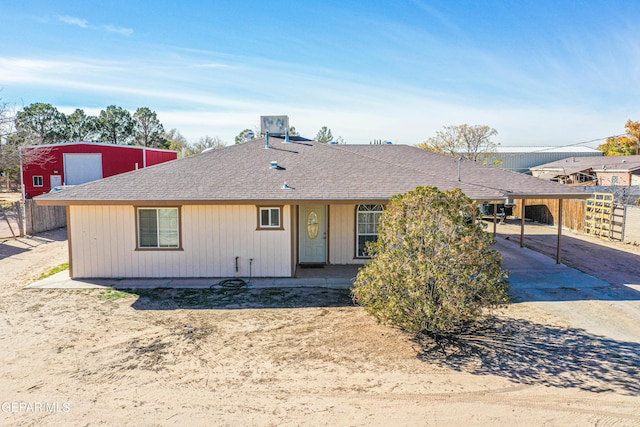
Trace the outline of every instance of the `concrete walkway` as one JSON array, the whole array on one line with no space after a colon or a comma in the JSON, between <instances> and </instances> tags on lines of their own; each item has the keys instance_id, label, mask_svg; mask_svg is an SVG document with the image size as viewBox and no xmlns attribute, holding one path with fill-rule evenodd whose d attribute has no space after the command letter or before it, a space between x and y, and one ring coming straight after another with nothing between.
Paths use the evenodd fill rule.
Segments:
<instances>
[{"instance_id":1,"label":"concrete walkway","mask_svg":"<svg viewBox=\"0 0 640 427\"><path fill-rule=\"evenodd\" d=\"M544 301L593 298L602 299L602 295L598 295L603 288L608 290L606 299L611 299L611 284L562 264L558 265L553 259L527 248L520 248L518 244L504 239L498 239L496 247L503 255L503 268L511 273L509 279L513 301ZM69 279L68 271L64 271L29 285L28 289L67 289L116 288L160 288L164 287L183 288L208 288L219 284L222 278L197 278L191 279L177 278L155 279ZM252 278L248 286L254 288L279 287L316 287L351 288L355 276L351 270L340 278L333 275L324 275L328 277L278 278ZM624 289L630 293L623 295L619 292L621 298L636 299L640 294L630 289ZM322 275L322 271L318 270L317 276Z\"/></svg>"},{"instance_id":2,"label":"concrete walkway","mask_svg":"<svg viewBox=\"0 0 640 427\"><path fill-rule=\"evenodd\" d=\"M509 271L509 281L514 302L523 301L552 301L585 300L589 299L598 300L635 300L640 299L640 293L631 287L615 286L598 278L562 264L557 264L554 259L525 247L521 249L518 243L498 237L495 247L503 254L503 269Z\"/></svg>"},{"instance_id":3,"label":"concrete walkway","mask_svg":"<svg viewBox=\"0 0 640 427\"><path fill-rule=\"evenodd\" d=\"M68 269L27 286L26 289L81 289L104 288L161 288L166 287L203 289L218 285L224 278L180 278L140 279L70 279ZM310 287L351 288L353 277L334 277L328 278L321 277L317 278L252 278L248 286L252 288L291 287ZM242 278L247 282L247 278Z\"/></svg>"}]
</instances>

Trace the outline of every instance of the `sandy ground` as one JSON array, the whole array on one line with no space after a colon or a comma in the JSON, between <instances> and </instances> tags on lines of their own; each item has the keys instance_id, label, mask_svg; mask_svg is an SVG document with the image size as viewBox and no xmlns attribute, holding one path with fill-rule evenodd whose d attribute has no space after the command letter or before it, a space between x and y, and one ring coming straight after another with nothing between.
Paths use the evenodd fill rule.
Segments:
<instances>
[{"instance_id":1,"label":"sandy ground","mask_svg":"<svg viewBox=\"0 0 640 427\"><path fill-rule=\"evenodd\" d=\"M134 295L104 290L23 290L45 270L68 260L64 230L0 244L0 425L359 425L388 426L392 425L627 426L640 425L640 315L627 321L621 338L618 315L607 321L606 313L614 314L619 303L631 304L637 311L640 301L618 301L612 299L516 302L502 312L497 327L481 339L471 337L456 355L452 347L447 358L429 342L415 342L397 330L376 324L361 308L352 306L347 292L338 290L245 292L231 290L215 295L208 291L146 290ZM613 247L616 253L639 255L631 248ZM599 312L597 325L584 317ZM509 226L502 226L500 238L509 236Z\"/></svg>"},{"instance_id":2,"label":"sandy ground","mask_svg":"<svg viewBox=\"0 0 640 427\"><path fill-rule=\"evenodd\" d=\"M0 193L0 206L3 206L5 215L0 214L0 239L8 238L12 238L16 236L19 236L20 232L17 214L13 205L16 201L20 201L23 196L19 193Z\"/></svg>"}]
</instances>

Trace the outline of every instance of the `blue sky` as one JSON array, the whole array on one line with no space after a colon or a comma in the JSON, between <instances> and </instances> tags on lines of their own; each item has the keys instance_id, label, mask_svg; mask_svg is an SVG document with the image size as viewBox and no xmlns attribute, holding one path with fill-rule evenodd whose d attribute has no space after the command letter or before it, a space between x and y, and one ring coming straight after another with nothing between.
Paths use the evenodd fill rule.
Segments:
<instances>
[{"instance_id":1,"label":"blue sky","mask_svg":"<svg viewBox=\"0 0 640 427\"><path fill-rule=\"evenodd\" d=\"M640 40L636 23L640 21L640 1L451 1L220 1L55 1L3 0L0 16L0 98L18 107L36 102L48 102L68 113L79 107L94 115L112 103L132 111L144 105L156 111L165 128L176 128L191 141L208 134L230 142L242 129L257 127L260 115L289 115L290 121L303 136L313 137L323 125L350 143L367 143L374 138L415 145L425 140L444 126L461 124L488 125L498 130L496 141L506 146L539 145L561 146L623 133L626 119L640 120Z\"/></svg>"}]
</instances>

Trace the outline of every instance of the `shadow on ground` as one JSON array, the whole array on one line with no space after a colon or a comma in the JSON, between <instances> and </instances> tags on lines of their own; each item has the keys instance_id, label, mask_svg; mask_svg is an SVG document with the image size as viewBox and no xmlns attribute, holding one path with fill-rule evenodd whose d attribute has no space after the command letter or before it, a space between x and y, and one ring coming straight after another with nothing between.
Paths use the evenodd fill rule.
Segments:
<instances>
[{"instance_id":1,"label":"shadow on ground","mask_svg":"<svg viewBox=\"0 0 640 427\"><path fill-rule=\"evenodd\" d=\"M637 283L640 276L640 255L620 250L603 245L572 237L566 233L562 236L561 255L561 260L563 264L599 278L614 285L622 285L632 283ZM545 234L525 234L525 246L552 258L556 257L557 243L557 236L552 228L544 225L527 224L527 228L536 227L549 232ZM520 237L517 233L499 232L497 238L509 240L517 245Z\"/></svg>"},{"instance_id":2,"label":"shadow on ground","mask_svg":"<svg viewBox=\"0 0 640 427\"><path fill-rule=\"evenodd\" d=\"M63 228L41 233L36 235L13 238L0 239L0 260L29 251L41 245L56 242L67 240L67 233L66 228Z\"/></svg>"},{"instance_id":3,"label":"shadow on ground","mask_svg":"<svg viewBox=\"0 0 640 427\"><path fill-rule=\"evenodd\" d=\"M133 309L142 310L210 309L251 309L274 308L348 307L353 305L350 289L342 289L302 287L280 288L251 288L242 287L238 288L184 289L170 288L138 289L120 289L127 292L140 296L132 305Z\"/></svg>"},{"instance_id":4,"label":"shadow on ground","mask_svg":"<svg viewBox=\"0 0 640 427\"><path fill-rule=\"evenodd\" d=\"M640 292L623 286L618 286L583 288L579 286L547 287L527 288L519 289L521 288L512 287L509 292L511 296L511 302L515 303L526 302L555 302L578 301L636 301L640 300Z\"/></svg>"},{"instance_id":5,"label":"shadow on ground","mask_svg":"<svg viewBox=\"0 0 640 427\"><path fill-rule=\"evenodd\" d=\"M558 327L533 323L529 321L505 318L495 318L495 323L489 318L472 334L461 336L459 340L438 343L429 337L421 336L415 339L422 349L418 356L421 360L457 370L478 375L498 375L517 383L567 388L573 387L592 392L615 392L635 396L640 395L640 343L622 342L591 334L581 329Z\"/></svg>"},{"instance_id":6,"label":"shadow on ground","mask_svg":"<svg viewBox=\"0 0 640 427\"><path fill-rule=\"evenodd\" d=\"M7 240L2 239L4 240L0 240L0 260L7 258L26 252L32 249L27 247L18 247L12 246L5 244Z\"/></svg>"}]
</instances>

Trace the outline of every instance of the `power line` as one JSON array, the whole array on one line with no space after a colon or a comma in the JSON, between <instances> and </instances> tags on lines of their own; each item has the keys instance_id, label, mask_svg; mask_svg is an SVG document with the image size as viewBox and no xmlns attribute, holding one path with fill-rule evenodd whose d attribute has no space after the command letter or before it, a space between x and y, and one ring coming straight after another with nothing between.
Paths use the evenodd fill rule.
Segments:
<instances>
[{"instance_id":1,"label":"power line","mask_svg":"<svg viewBox=\"0 0 640 427\"><path fill-rule=\"evenodd\" d=\"M594 142L603 141L607 140L610 138L616 138L627 135L625 134L619 134L621 135L616 135L600 138L565 145L543 148L539 150L532 151L532 153L537 152L543 152L552 150L556 150L560 148L570 147L577 146Z\"/></svg>"}]
</instances>

